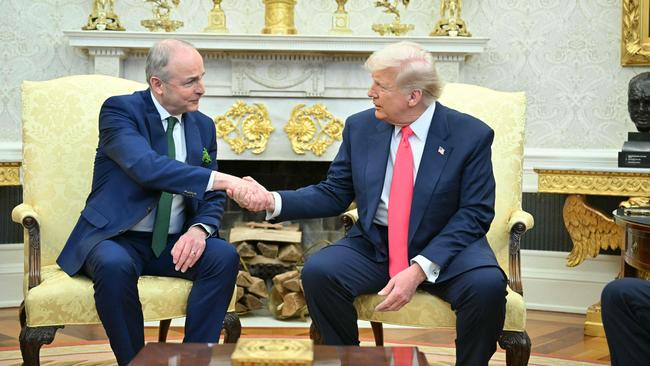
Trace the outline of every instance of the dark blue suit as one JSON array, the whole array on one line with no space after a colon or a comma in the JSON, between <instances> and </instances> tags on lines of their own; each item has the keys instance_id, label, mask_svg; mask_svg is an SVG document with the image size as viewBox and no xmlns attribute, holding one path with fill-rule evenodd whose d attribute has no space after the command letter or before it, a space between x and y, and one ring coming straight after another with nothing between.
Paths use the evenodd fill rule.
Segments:
<instances>
[{"instance_id":1,"label":"dark blue suit","mask_svg":"<svg viewBox=\"0 0 650 366\"><path fill-rule=\"evenodd\" d=\"M144 345L143 318L137 290L137 278L142 275L156 275L186 278L194 282L188 301L184 341L205 342L217 342L227 307L231 298L238 267L238 255L231 245L216 236L207 239L205 252L193 267L184 273L174 270L170 250L181 234L169 235L168 245L159 258L154 257L151 247L151 233L139 233L128 230L156 208L162 191L183 195L185 219L183 233L195 223L203 223L218 229L224 209L225 193L220 191L205 192L211 172L217 169L215 126L211 119L198 111L182 115L188 162L183 163L167 157L167 144L161 118L154 105L149 89L129 95L109 98L101 108L99 119L99 142L95 158L92 188L80 217L57 261L63 270L71 276L81 272L93 279L97 309L119 363L127 364ZM211 163L202 167L202 152L204 148L209 152Z\"/></svg>"},{"instance_id":2,"label":"dark blue suit","mask_svg":"<svg viewBox=\"0 0 650 366\"><path fill-rule=\"evenodd\" d=\"M601 296L601 308L602 320L610 352L611 366L640 366L647 365L650 361L650 282L644 279L627 277L610 282L604 289Z\"/></svg>"},{"instance_id":3,"label":"dark blue suit","mask_svg":"<svg viewBox=\"0 0 650 366\"><path fill-rule=\"evenodd\" d=\"M505 315L505 278L485 237L494 216L495 185L491 161L492 130L479 120L446 107L438 103L430 127L414 188L409 227L409 259L420 254L440 266L441 270L435 284L425 283L420 287L448 301L458 313L457 334L459 364L475 365L486 363L495 350ZM352 302L359 294L376 293L389 281L387 259L387 229L373 223L384 183L393 126L375 118L374 108L351 116L346 123L341 147L329 170L327 179L319 184L296 190L279 192L282 199L282 210L278 220L339 215L355 199L360 218L343 239L313 255L305 265L302 276L310 313L327 344L359 344L356 317Z\"/></svg>"}]
</instances>

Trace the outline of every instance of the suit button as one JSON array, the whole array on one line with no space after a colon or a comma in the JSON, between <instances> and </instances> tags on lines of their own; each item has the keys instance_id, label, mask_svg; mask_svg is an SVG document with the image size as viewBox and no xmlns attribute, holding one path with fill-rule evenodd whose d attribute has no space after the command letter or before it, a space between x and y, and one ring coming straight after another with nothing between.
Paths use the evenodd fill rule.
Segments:
<instances>
[{"instance_id":1,"label":"suit button","mask_svg":"<svg viewBox=\"0 0 650 366\"><path fill-rule=\"evenodd\" d=\"M125 232L127 230L122 229L121 231L120 229L118 233L121 234Z\"/></svg>"},{"instance_id":2,"label":"suit button","mask_svg":"<svg viewBox=\"0 0 650 366\"><path fill-rule=\"evenodd\" d=\"M151 212L152 211L152 207L147 207L147 212Z\"/></svg>"}]
</instances>

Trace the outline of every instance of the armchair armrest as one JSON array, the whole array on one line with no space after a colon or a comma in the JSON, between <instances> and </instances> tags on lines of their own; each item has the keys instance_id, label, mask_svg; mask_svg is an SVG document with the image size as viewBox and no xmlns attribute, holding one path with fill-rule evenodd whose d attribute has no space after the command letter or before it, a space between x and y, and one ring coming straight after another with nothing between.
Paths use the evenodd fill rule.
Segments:
<instances>
[{"instance_id":1,"label":"armchair armrest","mask_svg":"<svg viewBox=\"0 0 650 366\"><path fill-rule=\"evenodd\" d=\"M512 290L523 296L523 288L521 278L521 265L520 250L521 238L523 234L534 226L534 220L531 214L522 210L517 210L512 213L508 222L509 238L509 283Z\"/></svg>"},{"instance_id":2,"label":"armchair armrest","mask_svg":"<svg viewBox=\"0 0 650 366\"><path fill-rule=\"evenodd\" d=\"M28 266L28 282L28 290L40 284L41 280L41 273L40 232L40 228L38 220L38 215L31 205L23 203L14 208L12 211L12 220L17 223L21 224L28 233L28 240L27 242L29 247Z\"/></svg>"},{"instance_id":3,"label":"armchair armrest","mask_svg":"<svg viewBox=\"0 0 650 366\"><path fill-rule=\"evenodd\" d=\"M358 212L356 208L347 211L341 215L341 219L344 225L344 227L346 232L355 224L358 219Z\"/></svg>"},{"instance_id":4,"label":"armchair armrest","mask_svg":"<svg viewBox=\"0 0 650 366\"><path fill-rule=\"evenodd\" d=\"M22 203L12 209L12 220L16 223L23 225L24 220L29 217L37 221L38 221L38 216L32 206L24 203Z\"/></svg>"}]
</instances>

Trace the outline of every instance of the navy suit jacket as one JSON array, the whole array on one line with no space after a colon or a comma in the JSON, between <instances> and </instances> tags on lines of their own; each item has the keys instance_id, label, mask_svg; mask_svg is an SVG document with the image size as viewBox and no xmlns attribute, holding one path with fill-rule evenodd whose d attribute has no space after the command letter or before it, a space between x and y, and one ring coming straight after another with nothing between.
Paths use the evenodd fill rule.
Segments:
<instances>
[{"instance_id":1,"label":"navy suit jacket","mask_svg":"<svg viewBox=\"0 0 650 366\"><path fill-rule=\"evenodd\" d=\"M485 237L494 216L495 186L491 158L491 146L494 135L492 129L478 119L446 107L437 102L415 183L411 208L408 241L409 259L421 255L442 267L437 282L451 278L470 269L485 266L499 266ZM281 191L282 207L278 220L332 216L339 215L356 199L359 219L346 235L348 239L341 242L377 261L387 261L387 248L373 222L382 191L394 126L376 119L373 108L351 116L347 119L343 133L343 140L338 153L330 166L326 180L318 184L292 191Z\"/></svg>"},{"instance_id":2,"label":"navy suit jacket","mask_svg":"<svg viewBox=\"0 0 650 366\"><path fill-rule=\"evenodd\" d=\"M162 191L185 196L185 229L199 222L219 228L225 201L225 193L221 191L205 192L212 170L217 170L216 155L216 133L213 121L207 116L199 112L189 112L182 115L187 151L187 162L183 163L167 157L167 144L161 118L155 107L149 89L128 95L111 97L104 102L99 114L99 140L95 158L91 192L78 220L57 260L60 267L69 275L73 275L79 271L91 249L98 243L127 231L157 207ZM212 163L203 165L202 154L204 147L209 153Z\"/></svg>"}]
</instances>

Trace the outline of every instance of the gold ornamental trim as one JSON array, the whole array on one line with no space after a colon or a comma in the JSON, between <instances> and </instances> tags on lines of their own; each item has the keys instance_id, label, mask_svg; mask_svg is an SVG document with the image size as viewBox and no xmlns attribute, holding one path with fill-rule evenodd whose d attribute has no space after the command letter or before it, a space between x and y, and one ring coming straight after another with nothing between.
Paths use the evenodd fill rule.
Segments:
<instances>
[{"instance_id":1,"label":"gold ornamental trim","mask_svg":"<svg viewBox=\"0 0 650 366\"><path fill-rule=\"evenodd\" d=\"M217 132L217 137L221 138L229 144L231 148L236 154L240 154L247 150L251 150L253 154L260 154L265 151L270 136L274 129L271 123L266 105L260 103L256 103L252 105L248 105L242 101L236 101L225 114L214 118Z\"/></svg>"},{"instance_id":2,"label":"gold ornamental trim","mask_svg":"<svg viewBox=\"0 0 650 366\"><path fill-rule=\"evenodd\" d=\"M17 162L0 162L0 186L20 186L20 169L21 163Z\"/></svg>"},{"instance_id":3,"label":"gold ornamental trim","mask_svg":"<svg viewBox=\"0 0 650 366\"><path fill-rule=\"evenodd\" d=\"M622 25L621 48L621 65L625 66L640 65L650 65L650 0L622 0Z\"/></svg>"},{"instance_id":4,"label":"gold ornamental trim","mask_svg":"<svg viewBox=\"0 0 650 366\"><path fill-rule=\"evenodd\" d=\"M538 176L538 191L544 193L582 194L593 195L618 196L650 196L650 172L617 172L595 171L568 170L534 169Z\"/></svg>"},{"instance_id":5,"label":"gold ornamental trim","mask_svg":"<svg viewBox=\"0 0 650 366\"><path fill-rule=\"evenodd\" d=\"M303 104L299 104L294 107L292 111L291 116L284 129L289 138L294 152L301 155L308 151L312 151L316 156L320 156L327 151L328 147L336 140L340 141L342 138L343 124L342 120L334 117L323 104L318 103L308 108Z\"/></svg>"},{"instance_id":6,"label":"gold ornamental trim","mask_svg":"<svg viewBox=\"0 0 650 366\"><path fill-rule=\"evenodd\" d=\"M233 366L312 366L314 357L313 341L309 339L248 339L240 338L237 342L235 349L231 356L231 362Z\"/></svg>"}]
</instances>

